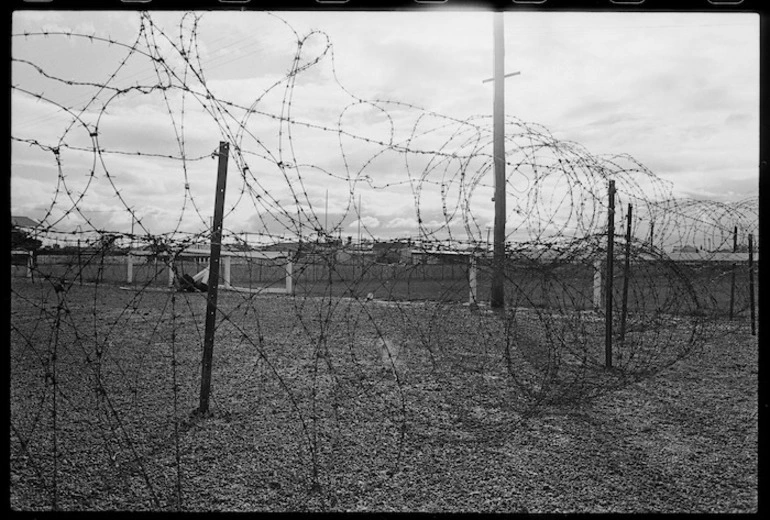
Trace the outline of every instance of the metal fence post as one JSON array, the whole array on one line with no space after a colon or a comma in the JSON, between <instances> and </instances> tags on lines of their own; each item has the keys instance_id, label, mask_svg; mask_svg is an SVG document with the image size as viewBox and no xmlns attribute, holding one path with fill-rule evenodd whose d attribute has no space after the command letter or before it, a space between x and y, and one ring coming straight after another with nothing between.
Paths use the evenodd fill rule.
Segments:
<instances>
[{"instance_id":1,"label":"metal fence post","mask_svg":"<svg viewBox=\"0 0 770 520\"><path fill-rule=\"evenodd\" d=\"M750 308L751 330L751 335L756 335L756 316L755 301L754 278L753 251L753 234L748 234L748 263Z\"/></svg>"},{"instance_id":2,"label":"metal fence post","mask_svg":"<svg viewBox=\"0 0 770 520\"><path fill-rule=\"evenodd\" d=\"M218 157L218 169L214 215L211 239L211 249L208 285L207 306L205 326L200 399L198 414L202 415L208 413L215 325L216 325L217 300L218 292L220 259L222 236L222 229L229 149L228 143L220 142Z\"/></svg>"},{"instance_id":3,"label":"metal fence post","mask_svg":"<svg viewBox=\"0 0 770 520\"><path fill-rule=\"evenodd\" d=\"M736 284L736 273L737 265L733 261L731 269L731 284L730 289L729 312L729 319L733 321L734 315L735 294ZM733 236L733 253L736 253L738 248L738 242L737 237L738 229L735 225Z\"/></svg>"},{"instance_id":4,"label":"metal fence post","mask_svg":"<svg viewBox=\"0 0 770 520\"><path fill-rule=\"evenodd\" d=\"M470 257L470 261L468 278L469 280L469 304L471 308L475 308L478 306L477 301L477 259L475 253L472 253Z\"/></svg>"},{"instance_id":5,"label":"metal fence post","mask_svg":"<svg viewBox=\"0 0 770 520\"><path fill-rule=\"evenodd\" d=\"M626 234L624 270L623 279L621 315L620 330L620 343L622 349L625 339L627 314L628 312L628 288L630 272L631 235L632 231L632 205L628 203L627 227Z\"/></svg>"},{"instance_id":6,"label":"metal fence post","mask_svg":"<svg viewBox=\"0 0 770 520\"><path fill-rule=\"evenodd\" d=\"M612 340L613 326L612 321L613 307L613 267L614 245L614 223L615 201L615 181L610 179L608 193L609 200L608 209L607 258L606 279L605 302L605 364L606 368L612 368Z\"/></svg>"}]
</instances>

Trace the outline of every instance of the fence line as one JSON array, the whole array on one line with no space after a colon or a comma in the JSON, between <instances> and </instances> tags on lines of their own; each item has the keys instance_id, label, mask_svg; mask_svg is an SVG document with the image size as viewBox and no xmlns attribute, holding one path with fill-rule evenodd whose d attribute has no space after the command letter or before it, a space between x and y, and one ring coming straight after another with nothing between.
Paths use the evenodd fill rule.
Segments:
<instances>
[{"instance_id":1,"label":"fence line","mask_svg":"<svg viewBox=\"0 0 770 520\"><path fill-rule=\"evenodd\" d=\"M447 297L446 288L452 287L452 300L484 305L483 295L487 294L489 280L490 258L480 255L467 256L464 264L381 264L371 261L364 263L357 261L325 262L292 258L289 252L279 260L262 260L237 256L224 256L220 270L222 288L257 292L313 295L323 292L321 288L331 283L347 283L369 288L362 296L371 292L375 298L393 299L397 294L409 299L439 299ZM168 267L167 259L129 255L38 255L33 259L33 255L24 253L23 257L27 265L12 265L12 276L45 283L46 279L70 279L78 282L116 284L140 289L147 286L174 287L174 271ZM656 257L645 250L628 251L629 270L650 265L678 265L698 282L704 301L712 301L712 308L719 315L734 317L736 302L748 301L749 281L740 284L734 275L736 267L744 265L751 270L749 253L699 255L694 253L672 254ZM530 272L551 270L571 265L578 270L566 277L579 279L578 271L586 272L579 293L584 294L578 307L600 309L606 305L606 260L575 258L553 259L539 257L524 262L510 259L507 266L508 281L525 285ZM176 259L175 267L179 273L195 274L207 268L206 257L190 259ZM434 285L406 293L391 290L392 285L430 283ZM613 262L625 263L625 256L614 258ZM753 266L759 262L756 254L750 259ZM745 314L745 304L739 313ZM460 296L464 290L467 298Z\"/></svg>"},{"instance_id":2,"label":"fence line","mask_svg":"<svg viewBox=\"0 0 770 520\"><path fill-rule=\"evenodd\" d=\"M208 488L196 480L213 462L200 455L217 435L227 436L229 416L245 417L261 446L269 446L279 455L254 469L254 481L273 482L274 473L307 485L307 493L283 490L302 499L319 496L342 473L347 452L365 447L367 470L398 469L413 416L413 394L426 386L455 386L461 375L476 377L495 392L494 406L513 417L525 417L544 406L593 398L657 373L696 351L705 341L744 326L742 321L724 324L722 316L754 318L753 267L758 261L758 202L753 199L732 204L673 198L671 186L628 154L596 155L577 143L558 141L546 127L506 116L506 183L521 191L510 199L504 310L488 313L492 260L488 254L487 208L493 187L490 117L453 118L397 100L367 99L353 94L337 79L331 42L321 30L302 35L272 13L259 20L279 25L296 44L285 75L249 100L224 98L207 80L197 41L200 19L188 13L166 28L148 13L140 13L135 40L42 30L12 35L15 54L32 44L55 54L82 43L125 53L119 60L94 64L109 68L103 83L80 77L77 69L56 73L30 57L13 57L13 65L67 92L88 94L82 106L70 106L22 76L12 86L13 95L33 100L52 122L45 130L14 124L11 144L36 155L49 200L38 225L13 236L42 254L12 254L11 313L11 432L13 489L22 507L183 509L191 494ZM220 266L224 291L210 317L218 339L212 386L213 429L190 417L201 367L205 297L170 287L180 275L196 275L209 265L205 247L218 239L206 209L213 193L199 187L198 170L206 171L216 142L228 143L232 179L221 237L239 249L250 245L239 238L237 215L259 232L259 243L287 251L233 251ZM415 230L403 263L380 263L361 252L364 239L375 239L361 206L361 192L386 200L413 200ZM126 127L117 115L132 113L137 95L165 115L171 141L132 151L120 148ZM628 299L615 297L613 265L626 259L614 254L606 189L612 179L619 207L633 202L635 239L626 241ZM126 163L160 171L178 199L168 207L153 207L136 198ZM302 103L302 89L316 88L321 77L343 102L325 107L326 120ZM612 325L618 302L626 306L623 352L606 371L603 339L617 339ZM341 195L341 210L331 218L310 179ZM331 164L319 163L311 152L321 145L340 152ZM360 111L385 123L370 132L355 127ZM103 482L112 501L89 502L94 481ZM400 178L377 178L381 163L403 165ZM96 211L105 192L113 198L111 221ZM363 238L345 245L341 236L353 224ZM192 139L186 131L194 124L200 134L208 127L212 139ZM730 275L747 260L750 277ZM262 428L264 417L274 417L275 429ZM290 294L259 299L253 292Z\"/></svg>"}]
</instances>

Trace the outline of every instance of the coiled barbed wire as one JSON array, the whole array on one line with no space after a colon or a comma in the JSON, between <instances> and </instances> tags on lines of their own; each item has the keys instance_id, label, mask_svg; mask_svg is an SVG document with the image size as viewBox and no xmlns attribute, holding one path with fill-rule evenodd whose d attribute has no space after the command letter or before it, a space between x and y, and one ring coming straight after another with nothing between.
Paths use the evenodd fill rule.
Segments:
<instances>
[{"instance_id":1,"label":"coiled barbed wire","mask_svg":"<svg viewBox=\"0 0 770 520\"><path fill-rule=\"evenodd\" d=\"M13 35L14 41L83 41L118 54L103 79L59 76L31 58L13 57L14 67L57 89L40 88L14 80L12 96L35 100L48 114L12 126L13 147L25 145L48 163L50 199L30 237L64 246L52 264L39 254L29 282L15 277L11 293L12 380L11 425L15 441L15 468L37 474L38 503L73 509L89 472L117 474L116 491L140 487L138 500L150 509L183 509L188 482L182 446L195 423L184 413L194 405L203 334L201 294L177 291L180 276L200 272L212 231L207 212L216 142L228 141L233 169L226 205L223 241L233 250L230 290L217 307L217 343L229 384L215 385L213 400L220 415L268 413L282 419L282 431L261 431L261 440L284 454L279 472L298 465L312 490L326 489L341 465L340 455L367 447L371 471L401 464L407 434L421 420L412 413L414 388L470 374L500 379L498 404L523 417L542 406L594 397L654 374L692 352L719 330L716 319L728 313L723 296L735 265L694 269L669 258L670 247L697 246L708 251L733 250L735 236L757 235L758 202L754 199L731 203L674 198L671 186L630 155L596 156L577 143L558 140L543 126L506 116L507 226L506 311L498 313L473 304L486 301L492 266L488 243L493 185L491 117L482 115L461 119L423 109L403 101L358 97L337 80L333 42L320 30L301 35L285 21L269 13L295 42L284 74L265 88L247 95L224 91L209 77L198 36L205 17L185 13L172 32L139 13L136 38L126 42L103 36L51 31ZM384 205L411 200L411 214L397 216L414 224L415 233L378 252L343 238L355 224L372 243L378 230L362 209L361 194ZM615 271L613 316L606 315L606 289L595 282L606 273L609 180L618 188L614 265L632 267ZM124 120L134 121L133 100L150 98L164 123L137 131L158 136L141 149L128 149ZM318 76L326 79L339 97L319 112L312 97ZM165 184L162 208L147 201L153 190L131 186L135 180ZM613 323L614 368L608 371L603 358L607 319ZM271 297L268 290L284 288L287 263L291 262L294 298ZM623 215L629 203L635 211L630 242L623 237ZM330 223L320 186L333 191L336 209ZM127 248L136 253L133 283L126 282ZM76 452L87 452L88 468L67 467ZM475 301L467 303L471 277L479 282ZM336 152L321 160L314 155L319 146ZM376 431L361 427L374 418L383 424ZM55 90L86 94L69 101ZM468 401L451 406L472 407L475 398L468 388ZM736 300L746 301L744 282Z\"/></svg>"}]
</instances>

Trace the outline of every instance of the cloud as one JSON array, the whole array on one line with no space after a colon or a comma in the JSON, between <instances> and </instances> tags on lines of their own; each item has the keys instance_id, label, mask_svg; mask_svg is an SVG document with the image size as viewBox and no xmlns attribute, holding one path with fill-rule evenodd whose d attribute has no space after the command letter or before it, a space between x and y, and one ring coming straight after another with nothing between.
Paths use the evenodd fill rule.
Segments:
<instances>
[{"instance_id":1,"label":"cloud","mask_svg":"<svg viewBox=\"0 0 770 520\"><path fill-rule=\"evenodd\" d=\"M745 128L752 124L756 124L758 122L756 116L743 112L745 113L731 113L725 118L724 125L735 128Z\"/></svg>"},{"instance_id":2,"label":"cloud","mask_svg":"<svg viewBox=\"0 0 770 520\"><path fill-rule=\"evenodd\" d=\"M388 220L384 227L390 229L396 229L415 228L417 224L417 219L409 217L398 217Z\"/></svg>"},{"instance_id":3,"label":"cloud","mask_svg":"<svg viewBox=\"0 0 770 520\"><path fill-rule=\"evenodd\" d=\"M88 153L92 141L87 128L66 129L71 118L59 109L14 90L11 101L13 137L56 145L63 136L63 173L73 190L85 189L86 173L95 167L99 178L90 188L83 207L119 209L115 189L159 232L175 225L198 227L211 211L215 162L206 158L222 139L232 143L227 204L237 204L225 227L283 232L297 227L297 203L313 218L350 231L358 227L354 207L362 199L362 225L374 234L416 234L418 214L429 231L444 226L443 201L458 233L464 233L464 219L485 223L491 219L491 133L492 85L480 83L492 73L491 15L485 12L423 13L281 13L301 37L316 27L329 33L334 53L296 77L286 78L296 50L296 35L277 18L262 12L206 12L197 28L201 69L214 99L207 99L202 87L170 44L162 48L180 79L186 69L188 91L166 90L147 95L121 95L101 113L101 104L116 91L72 86L44 79L18 61L12 64L12 84L36 92L43 92L65 106L82 107L96 99L84 118L93 126L100 115L98 141L105 154ZM758 171L759 25L756 17L688 15L669 13L622 14L528 13L506 16L506 71L520 70L522 75L506 79L506 112L549 129L555 137L578 142L593 154L629 153L660 176L675 182L679 193L698 193L708 197L749 194ZM50 72L72 80L106 81L121 62L117 46L81 45L74 38L15 38L14 57L33 61ZM108 12L14 13L14 32L37 30L42 26L99 32L131 43L137 34L139 19ZM53 155L15 142L11 176L19 187L34 179L58 180ZM135 53L109 86L160 85L153 63ZM172 38L189 38L190 18L183 23L180 13L158 12L152 19ZM409 104L458 118L479 114L479 131L422 112ZM302 62L323 51L327 40L317 34L306 42ZM517 176L511 200L524 205L533 185ZM473 192L458 193L459 170L480 182ZM36 208L34 200L22 189L15 189L13 207ZM478 157L468 163L434 154L439 149L444 153L477 153ZM390 140L413 150L408 154L389 146ZM105 224L125 227L118 213ZM536 160L548 162L552 154L545 148ZM185 163L164 157L183 153L188 159ZM471 214L462 213L466 197L471 200ZM244 108L257 110L246 118Z\"/></svg>"},{"instance_id":4,"label":"cloud","mask_svg":"<svg viewBox=\"0 0 770 520\"><path fill-rule=\"evenodd\" d=\"M380 227L381 223L379 219L373 216L365 216L360 219L358 219L348 224L347 229L354 229L358 227L359 223L363 227L369 229L376 229Z\"/></svg>"}]
</instances>

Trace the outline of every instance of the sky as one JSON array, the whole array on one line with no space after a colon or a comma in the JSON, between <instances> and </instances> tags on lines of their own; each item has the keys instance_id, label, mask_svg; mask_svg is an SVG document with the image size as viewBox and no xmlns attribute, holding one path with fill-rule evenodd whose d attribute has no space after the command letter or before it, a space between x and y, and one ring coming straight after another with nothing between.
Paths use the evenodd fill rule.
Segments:
<instances>
[{"instance_id":1,"label":"sky","mask_svg":"<svg viewBox=\"0 0 770 520\"><path fill-rule=\"evenodd\" d=\"M482 237L493 222L491 150L492 83L481 82L493 76L493 13L477 10L431 12L200 12L198 19L180 12L153 12L144 21L134 12L17 11L12 18L11 169L11 213L45 221L59 231L98 229L127 233L199 232L211 223L217 165L214 154L221 140L231 142L224 228L231 233L294 233L323 228L338 236L413 237L419 228L452 232ZM757 196L759 153L759 17L748 13L599 13L509 12L505 14L505 71L521 73L505 80L505 116L532 126L510 123L505 131L529 140L533 131L565 143L575 143L592 154L628 154L665 183L675 196L733 202ZM524 207L532 207L533 175L522 170L510 178L509 221ZM517 151L523 141L511 137L508 149L514 163L526 162ZM189 90L157 87L184 84Z\"/></svg>"}]
</instances>

